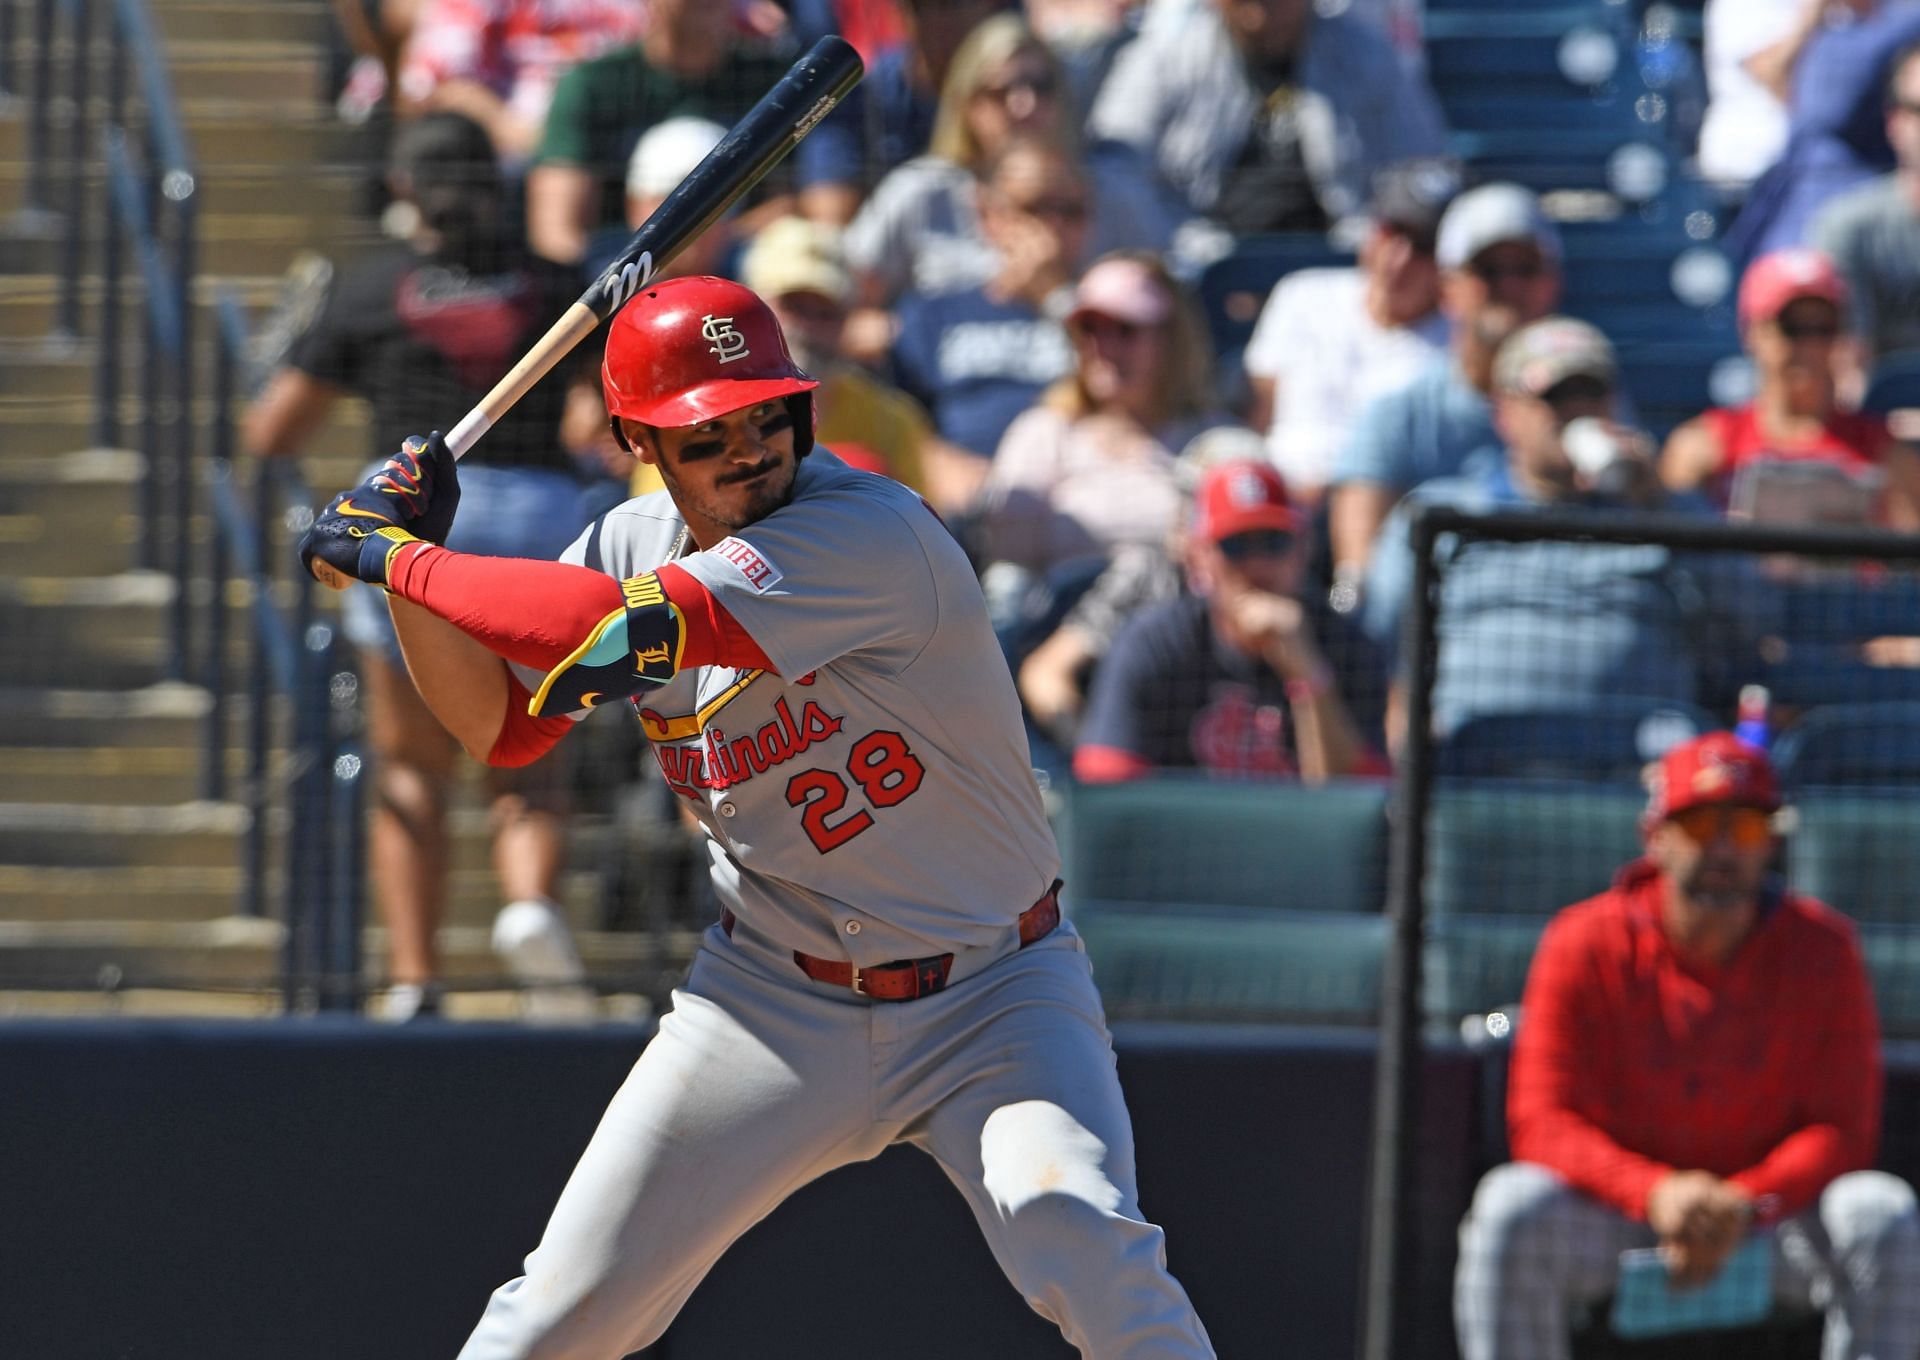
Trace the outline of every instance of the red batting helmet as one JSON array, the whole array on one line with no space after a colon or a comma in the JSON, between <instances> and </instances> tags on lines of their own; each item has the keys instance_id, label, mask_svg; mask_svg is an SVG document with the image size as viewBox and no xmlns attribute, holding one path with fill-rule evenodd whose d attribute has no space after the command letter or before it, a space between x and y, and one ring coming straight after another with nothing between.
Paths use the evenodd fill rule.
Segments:
<instances>
[{"instance_id":1,"label":"red batting helmet","mask_svg":"<svg viewBox=\"0 0 1920 1360\"><path fill-rule=\"evenodd\" d=\"M805 395L818 385L794 363L774 314L756 294L737 283L707 275L667 279L644 289L615 317L607 336L603 373L605 401L617 435L621 416L655 427L692 426L771 399L786 398L795 420L797 453L805 454L812 445L812 399Z\"/></svg>"}]
</instances>

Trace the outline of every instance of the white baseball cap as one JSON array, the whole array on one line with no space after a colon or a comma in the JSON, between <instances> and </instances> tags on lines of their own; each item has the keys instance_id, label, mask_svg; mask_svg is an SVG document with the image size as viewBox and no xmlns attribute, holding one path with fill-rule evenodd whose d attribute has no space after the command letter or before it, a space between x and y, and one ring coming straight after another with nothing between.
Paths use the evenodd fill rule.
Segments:
<instances>
[{"instance_id":1,"label":"white baseball cap","mask_svg":"<svg viewBox=\"0 0 1920 1360\"><path fill-rule=\"evenodd\" d=\"M653 125L639 140L629 161L626 176L626 192L630 197L662 198L674 189L726 135L726 128L710 120L689 116L678 116Z\"/></svg>"},{"instance_id":2,"label":"white baseball cap","mask_svg":"<svg viewBox=\"0 0 1920 1360\"><path fill-rule=\"evenodd\" d=\"M1519 184L1495 183L1469 190L1454 198L1439 223L1435 254L1437 264L1444 269L1461 269L1484 250L1510 240L1534 243L1545 257L1557 263L1563 258L1561 238L1553 222L1545 216L1537 196Z\"/></svg>"}]
</instances>

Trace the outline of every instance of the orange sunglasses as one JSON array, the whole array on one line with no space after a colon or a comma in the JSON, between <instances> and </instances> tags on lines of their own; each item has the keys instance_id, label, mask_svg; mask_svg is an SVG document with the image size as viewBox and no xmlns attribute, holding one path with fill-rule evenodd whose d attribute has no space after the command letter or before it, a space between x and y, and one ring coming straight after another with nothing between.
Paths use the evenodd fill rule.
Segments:
<instances>
[{"instance_id":1,"label":"orange sunglasses","mask_svg":"<svg viewBox=\"0 0 1920 1360\"><path fill-rule=\"evenodd\" d=\"M1720 805L1701 805L1676 813L1669 819L1692 841L1700 845L1709 844L1724 833L1740 849L1757 849L1769 843L1773 836L1772 813L1760 808Z\"/></svg>"}]
</instances>

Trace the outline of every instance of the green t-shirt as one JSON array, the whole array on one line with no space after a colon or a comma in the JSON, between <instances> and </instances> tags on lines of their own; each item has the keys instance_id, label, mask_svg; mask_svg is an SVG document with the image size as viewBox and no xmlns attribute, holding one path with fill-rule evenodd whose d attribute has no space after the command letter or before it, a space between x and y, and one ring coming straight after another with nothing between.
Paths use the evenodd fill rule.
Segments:
<instances>
[{"instance_id":1,"label":"green t-shirt","mask_svg":"<svg viewBox=\"0 0 1920 1360\"><path fill-rule=\"evenodd\" d=\"M637 44L612 51L572 69L557 86L534 162L576 166L594 172L601 181L601 226L622 221L627 161L643 132L668 118L685 115L704 117L730 128L786 73L788 56L765 46L738 45L711 74L687 78L649 66L641 46Z\"/></svg>"}]
</instances>

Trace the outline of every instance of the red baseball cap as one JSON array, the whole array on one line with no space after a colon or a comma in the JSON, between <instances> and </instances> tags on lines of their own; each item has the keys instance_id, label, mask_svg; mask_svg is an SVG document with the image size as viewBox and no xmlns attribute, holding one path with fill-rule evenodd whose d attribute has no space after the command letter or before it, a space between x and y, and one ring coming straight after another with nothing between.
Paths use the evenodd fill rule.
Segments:
<instances>
[{"instance_id":1,"label":"red baseball cap","mask_svg":"<svg viewBox=\"0 0 1920 1360\"><path fill-rule=\"evenodd\" d=\"M1834 262L1824 253L1815 249L1798 247L1775 251L1758 258L1746 270L1739 289L1737 309L1741 326L1774 319L1791 303L1802 298L1818 298L1844 310L1848 289Z\"/></svg>"},{"instance_id":2,"label":"red baseball cap","mask_svg":"<svg viewBox=\"0 0 1920 1360\"><path fill-rule=\"evenodd\" d=\"M1782 799L1776 774L1765 752L1726 731L1710 733L1671 748L1652 769L1647 819L1649 826L1699 805L1720 804L1758 808L1771 812L1781 808Z\"/></svg>"},{"instance_id":3,"label":"red baseball cap","mask_svg":"<svg viewBox=\"0 0 1920 1360\"><path fill-rule=\"evenodd\" d=\"M1297 530L1299 521L1281 476L1269 463L1238 459L1220 462L1206 470L1196 492L1192 532L1208 543L1216 543L1240 533L1261 530Z\"/></svg>"}]
</instances>

